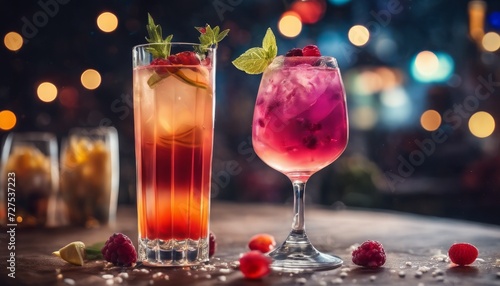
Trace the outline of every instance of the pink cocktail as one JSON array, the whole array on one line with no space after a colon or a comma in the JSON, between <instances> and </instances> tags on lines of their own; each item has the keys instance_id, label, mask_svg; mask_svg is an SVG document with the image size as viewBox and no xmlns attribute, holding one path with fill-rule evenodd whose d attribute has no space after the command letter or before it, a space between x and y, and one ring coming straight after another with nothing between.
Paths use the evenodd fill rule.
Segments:
<instances>
[{"instance_id":1,"label":"pink cocktail","mask_svg":"<svg viewBox=\"0 0 500 286\"><path fill-rule=\"evenodd\" d=\"M348 141L348 124L345 94L340 73L335 59L331 57L286 57L280 56L275 58L263 74L255 106L253 121L253 147L261 159L270 166L288 176L293 183L295 195L295 214L291 233L282 246L269 254L273 259L273 268L281 270L306 270L331 269L339 266L343 263L339 258L318 252L310 243L305 232L304 221L304 198L305 184L311 175L335 161L345 149Z\"/></svg>"}]
</instances>

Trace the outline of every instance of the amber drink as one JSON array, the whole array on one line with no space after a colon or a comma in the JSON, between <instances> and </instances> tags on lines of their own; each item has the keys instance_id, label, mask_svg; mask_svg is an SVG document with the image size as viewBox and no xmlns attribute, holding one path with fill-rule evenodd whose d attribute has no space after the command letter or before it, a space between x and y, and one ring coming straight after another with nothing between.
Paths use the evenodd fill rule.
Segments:
<instances>
[{"instance_id":1,"label":"amber drink","mask_svg":"<svg viewBox=\"0 0 500 286\"><path fill-rule=\"evenodd\" d=\"M195 52L197 45L185 43L172 43L167 45L171 56L166 59L154 59L150 53L152 46L161 44L150 44L133 47L133 58L134 117L137 176L137 197L139 244L138 251L139 261L147 265L160 266L177 266L192 265L207 261L209 257L208 235L209 230L210 189L214 118L215 49L208 49L202 54Z\"/></svg>"}]
</instances>

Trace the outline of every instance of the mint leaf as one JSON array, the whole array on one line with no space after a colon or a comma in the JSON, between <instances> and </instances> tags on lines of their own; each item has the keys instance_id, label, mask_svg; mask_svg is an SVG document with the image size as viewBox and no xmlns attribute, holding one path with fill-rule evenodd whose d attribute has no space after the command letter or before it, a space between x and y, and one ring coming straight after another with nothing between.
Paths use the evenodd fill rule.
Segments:
<instances>
[{"instance_id":1,"label":"mint leaf","mask_svg":"<svg viewBox=\"0 0 500 286\"><path fill-rule=\"evenodd\" d=\"M268 28L265 35L263 39L262 46L267 52L269 58L273 58L276 57L277 53L277 47L276 40L275 36L270 28Z\"/></svg>"},{"instance_id":2,"label":"mint leaf","mask_svg":"<svg viewBox=\"0 0 500 286\"><path fill-rule=\"evenodd\" d=\"M256 47L248 50L243 54L232 62L235 67L249 74L259 74L263 72L272 61L268 56L268 52L264 48Z\"/></svg>"},{"instance_id":3,"label":"mint leaf","mask_svg":"<svg viewBox=\"0 0 500 286\"><path fill-rule=\"evenodd\" d=\"M271 29L268 28L262 42L262 47L255 47L248 50L232 62L235 67L249 74L259 74L265 71L268 65L273 61L277 54L277 50L276 39Z\"/></svg>"},{"instance_id":4,"label":"mint leaf","mask_svg":"<svg viewBox=\"0 0 500 286\"><path fill-rule=\"evenodd\" d=\"M103 257L101 251L105 244L105 242L98 242L100 243L96 243L90 246L85 247L84 252L85 250L85 258L88 260L102 259Z\"/></svg>"},{"instance_id":5,"label":"mint leaf","mask_svg":"<svg viewBox=\"0 0 500 286\"><path fill-rule=\"evenodd\" d=\"M163 45L153 45L150 47L146 48L146 51L150 52L154 58L167 58L170 54L170 50L171 46L170 45L173 35L169 35L164 40L162 34L162 29L160 25L156 25L152 17L148 12L148 24L146 27L148 34L149 38L146 37L147 42L152 43L157 43Z\"/></svg>"},{"instance_id":6,"label":"mint leaf","mask_svg":"<svg viewBox=\"0 0 500 286\"><path fill-rule=\"evenodd\" d=\"M200 44L199 48L197 48L197 52L202 53L206 53L207 49L215 45L216 46L227 36L230 30L229 29L223 30L225 31L220 32L220 27L216 26L212 29L210 25L207 24L205 27L196 27L194 28L200 32L200 34L199 38Z\"/></svg>"}]
</instances>

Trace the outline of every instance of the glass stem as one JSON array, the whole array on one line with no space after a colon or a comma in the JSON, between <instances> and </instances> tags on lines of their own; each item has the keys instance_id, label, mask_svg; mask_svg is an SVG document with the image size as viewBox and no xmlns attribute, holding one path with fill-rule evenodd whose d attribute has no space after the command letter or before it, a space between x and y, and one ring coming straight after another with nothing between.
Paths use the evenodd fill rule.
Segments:
<instances>
[{"instance_id":1,"label":"glass stem","mask_svg":"<svg viewBox=\"0 0 500 286\"><path fill-rule=\"evenodd\" d=\"M306 182L298 181L293 181L294 199L294 216L292 226L292 231L296 233L304 233L305 231L304 210L305 204L304 197Z\"/></svg>"}]
</instances>

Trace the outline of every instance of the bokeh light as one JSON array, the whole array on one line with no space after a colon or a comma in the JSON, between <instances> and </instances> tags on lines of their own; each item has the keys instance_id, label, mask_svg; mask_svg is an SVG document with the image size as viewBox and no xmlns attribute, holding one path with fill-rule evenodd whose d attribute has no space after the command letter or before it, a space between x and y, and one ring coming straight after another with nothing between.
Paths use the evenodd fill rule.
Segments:
<instances>
[{"instance_id":1,"label":"bokeh light","mask_svg":"<svg viewBox=\"0 0 500 286\"><path fill-rule=\"evenodd\" d=\"M491 135L495 129L495 121L492 115L488 113L483 111L479 111L472 115L469 120L468 124L470 132L475 136L479 138L485 138Z\"/></svg>"},{"instance_id":2,"label":"bokeh light","mask_svg":"<svg viewBox=\"0 0 500 286\"><path fill-rule=\"evenodd\" d=\"M422 128L428 131L433 131L437 130L440 126L442 122L442 119L440 113L435 110L427 110L420 116L420 121Z\"/></svg>"},{"instance_id":3,"label":"bokeh light","mask_svg":"<svg viewBox=\"0 0 500 286\"><path fill-rule=\"evenodd\" d=\"M3 110L1 111L0 112L0 129L7 131L7 130L11 130L16 124L17 120L16 116L12 111L8 110Z\"/></svg>"},{"instance_id":4,"label":"bokeh light","mask_svg":"<svg viewBox=\"0 0 500 286\"><path fill-rule=\"evenodd\" d=\"M77 107L78 103L78 96L79 94L77 89L71 86L69 86L62 88L62 90L61 90L58 98L62 105L66 107L71 108Z\"/></svg>"},{"instance_id":5,"label":"bokeh light","mask_svg":"<svg viewBox=\"0 0 500 286\"><path fill-rule=\"evenodd\" d=\"M326 4L325 0L297 0L291 5L291 10L299 14L301 19L302 23L307 24L313 24L319 21L323 16L325 12L326 8Z\"/></svg>"},{"instance_id":6,"label":"bokeh light","mask_svg":"<svg viewBox=\"0 0 500 286\"><path fill-rule=\"evenodd\" d=\"M453 75L454 69L455 64L453 58L449 54L442 52L434 53L430 51L422 51L414 58L411 64L411 69L410 71L412 75L417 81L424 82L442 82L446 81Z\"/></svg>"},{"instance_id":7,"label":"bokeh light","mask_svg":"<svg viewBox=\"0 0 500 286\"><path fill-rule=\"evenodd\" d=\"M438 58L433 52L429 51L422 51L416 56L415 61L415 65L416 69L420 74L425 75L433 74L434 73L438 70L439 66L439 60Z\"/></svg>"},{"instance_id":8,"label":"bokeh light","mask_svg":"<svg viewBox=\"0 0 500 286\"><path fill-rule=\"evenodd\" d=\"M350 0L329 0L327 1L333 5L340 6L341 6L346 4L352 1Z\"/></svg>"},{"instance_id":9,"label":"bokeh light","mask_svg":"<svg viewBox=\"0 0 500 286\"><path fill-rule=\"evenodd\" d=\"M23 221L23 217L21 216L17 216L16 220L18 224L19 223L22 223Z\"/></svg>"},{"instance_id":10,"label":"bokeh light","mask_svg":"<svg viewBox=\"0 0 500 286\"><path fill-rule=\"evenodd\" d=\"M97 88L101 83L101 76L98 71L97 71L93 69L87 69L82 73L81 78L81 82L84 87L90 90L93 90Z\"/></svg>"},{"instance_id":11,"label":"bokeh light","mask_svg":"<svg viewBox=\"0 0 500 286\"><path fill-rule=\"evenodd\" d=\"M10 32L6 34L4 38L4 44L6 48L12 51L17 51L22 48L23 43L23 39L21 35L19 33L15 32Z\"/></svg>"},{"instance_id":12,"label":"bokeh light","mask_svg":"<svg viewBox=\"0 0 500 286\"><path fill-rule=\"evenodd\" d=\"M409 98L407 92L400 86L394 88L386 90L381 93L380 99L382 104L387 107L396 108L406 105L409 103Z\"/></svg>"},{"instance_id":13,"label":"bokeh light","mask_svg":"<svg viewBox=\"0 0 500 286\"><path fill-rule=\"evenodd\" d=\"M482 45L485 50L489 52L494 52L500 49L500 36L498 33L494 32L489 32L485 34L482 39Z\"/></svg>"},{"instance_id":14,"label":"bokeh light","mask_svg":"<svg viewBox=\"0 0 500 286\"><path fill-rule=\"evenodd\" d=\"M378 120L378 115L376 111L373 107L367 106L356 107L351 113L350 111L350 116L349 120L351 125L356 128L360 130L368 130L372 129L376 124Z\"/></svg>"},{"instance_id":15,"label":"bokeh light","mask_svg":"<svg viewBox=\"0 0 500 286\"><path fill-rule=\"evenodd\" d=\"M292 38L298 36L302 30L302 23L300 17L297 13L290 11L289 12L285 12L280 19L278 24L278 28L281 34L286 37Z\"/></svg>"},{"instance_id":16,"label":"bokeh light","mask_svg":"<svg viewBox=\"0 0 500 286\"><path fill-rule=\"evenodd\" d=\"M365 27L361 25L356 25L352 27L351 27L348 33L348 37L351 43L356 46L362 46L366 44L369 40L370 36L370 34L369 30Z\"/></svg>"},{"instance_id":17,"label":"bokeh light","mask_svg":"<svg viewBox=\"0 0 500 286\"><path fill-rule=\"evenodd\" d=\"M117 28L118 24L118 19L115 14L114 14L110 12L104 12L99 15L97 19L97 24L100 30L101 30L108 33L113 31Z\"/></svg>"},{"instance_id":18,"label":"bokeh light","mask_svg":"<svg viewBox=\"0 0 500 286\"><path fill-rule=\"evenodd\" d=\"M495 28L500 29L500 12L498 11L494 11L496 12L492 12L488 17L488 20L491 26Z\"/></svg>"},{"instance_id":19,"label":"bokeh light","mask_svg":"<svg viewBox=\"0 0 500 286\"><path fill-rule=\"evenodd\" d=\"M37 91L37 95L40 100L44 102L50 102L54 101L57 96L57 91L58 93L57 87L53 84L49 82L43 82L38 86Z\"/></svg>"}]
</instances>

